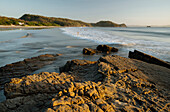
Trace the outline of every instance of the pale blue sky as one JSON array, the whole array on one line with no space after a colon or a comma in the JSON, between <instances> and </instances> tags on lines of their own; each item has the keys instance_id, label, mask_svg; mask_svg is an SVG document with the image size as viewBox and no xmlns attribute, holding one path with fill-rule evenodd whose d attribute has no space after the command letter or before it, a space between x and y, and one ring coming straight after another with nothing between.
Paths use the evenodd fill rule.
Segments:
<instances>
[{"instance_id":1,"label":"pale blue sky","mask_svg":"<svg viewBox=\"0 0 170 112\"><path fill-rule=\"evenodd\" d=\"M81 20L87 22L96 22L102 20L110 20L119 23L125 23L128 25L170 25L170 0L0 0L0 16L3 16L19 18L21 16L26 13L29 14L37 14L52 17L63 17L73 19Z\"/></svg>"}]
</instances>

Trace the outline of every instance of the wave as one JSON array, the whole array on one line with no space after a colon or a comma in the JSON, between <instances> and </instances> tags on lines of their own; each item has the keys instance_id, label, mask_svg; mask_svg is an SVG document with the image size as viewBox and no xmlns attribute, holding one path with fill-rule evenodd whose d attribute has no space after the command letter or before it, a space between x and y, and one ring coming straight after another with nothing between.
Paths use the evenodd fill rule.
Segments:
<instances>
[{"instance_id":1,"label":"wave","mask_svg":"<svg viewBox=\"0 0 170 112\"><path fill-rule=\"evenodd\" d=\"M130 40L129 40L126 39L126 42L124 38L126 37L122 37L115 35L111 35L105 32L99 30L83 27L70 27L68 28L60 28L63 32L64 33L71 36L82 39L84 39L88 40L93 41L100 44L115 44L119 45L132 46L136 44Z\"/></svg>"},{"instance_id":2,"label":"wave","mask_svg":"<svg viewBox=\"0 0 170 112\"><path fill-rule=\"evenodd\" d=\"M157 35L161 35L170 36L170 33L166 32L156 32L150 31L146 31L132 30L115 30L121 32L125 32L138 33L148 34L153 35L151 34ZM115 31L114 29L113 31Z\"/></svg>"},{"instance_id":3,"label":"wave","mask_svg":"<svg viewBox=\"0 0 170 112\"><path fill-rule=\"evenodd\" d=\"M91 41L93 41L99 44L109 44L111 45L125 48L127 51L137 49L157 57L163 59L169 60L170 58L170 46L169 41L170 40L166 39L166 34L163 36L158 37L154 40L151 40L152 36L145 36L146 32L148 33L150 32L144 31L138 31L142 29L132 29L135 31L129 31L132 30L129 28L130 30L123 29L123 31L121 29L115 28L98 28L80 27L70 27L68 28L59 28L66 34L75 37L79 39L85 39ZM122 33L119 31L125 32L130 32L130 34L128 35ZM136 34L133 32L136 32L145 33L145 34ZM151 34L156 33L154 32L153 32L149 33ZM162 39L165 41L160 41ZM143 36L144 36L146 37L144 39ZM152 30L154 31L154 29ZM161 33L163 34L165 33ZM132 37L133 35L133 39ZM153 37L155 37L154 35ZM115 31L112 31L113 30ZM168 33L167 34L168 36Z\"/></svg>"},{"instance_id":4,"label":"wave","mask_svg":"<svg viewBox=\"0 0 170 112\"><path fill-rule=\"evenodd\" d=\"M151 40L151 36L150 36L143 38L140 36L144 36L147 33L144 32L150 33L146 31L138 31L133 29L133 31L128 30L124 29L122 30L118 29L114 29L114 32L110 33L109 31L110 29L113 30L112 28L108 29L104 29L83 27L70 27L68 28L60 28L65 34L70 35L77 38L84 39L88 40L93 41L100 44L117 44L125 46L133 46L138 45L145 46L151 45L155 46L162 45L167 45L166 40L166 42L162 42L154 40ZM132 38L126 35L122 35L122 33L120 33L120 31L125 32L131 32L131 35L134 37L134 35L136 35L136 38ZM146 33L141 35L139 35L133 34L135 33L133 32L137 32ZM165 36L160 36L162 37L160 38L156 38L154 39L161 40L163 37L165 40ZM162 31L162 33L158 32L152 32L153 35L153 33L158 34L164 34ZM165 33L165 34L166 35L170 34L169 33ZM115 32L116 31L118 32Z\"/></svg>"}]
</instances>

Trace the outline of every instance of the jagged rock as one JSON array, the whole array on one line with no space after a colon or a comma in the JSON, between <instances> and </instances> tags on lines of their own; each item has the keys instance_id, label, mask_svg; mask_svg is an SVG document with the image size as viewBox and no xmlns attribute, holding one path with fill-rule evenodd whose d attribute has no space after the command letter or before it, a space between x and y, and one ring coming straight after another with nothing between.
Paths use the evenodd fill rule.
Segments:
<instances>
[{"instance_id":1,"label":"jagged rock","mask_svg":"<svg viewBox=\"0 0 170 112\"><path fill-rule=\"evenodd\" d=\"M119 50L117 48L111 47L107 45L98 45L96 49L99 51L104 52L102 53L107 53L107 54L111 52L117 52Z\"/></svg>"},{"instance_id":2,"label":"jagged rock","mask_svg":"<svg viewBox=\"0 0 170 112\"><path fill-rule=\"evenodd\" d=\"M49 112L58 111L72 111L87 112L91 111L94 112L98 112L129 111L163 111L168 112L169 106L170 79L169 77L170 69L160 66L147 63L137 60L133 59L129 59L118 56L108 56L104 57L101 57L97 62L93 62L84 60L73 60L68 62L62 69L65 73L50 73L46 72L38 74L12 79L11 82L5 85L5 95L9 98L13 98L0 103L0 107L1 111L45 111Z\"/></svg>"},{"instance_id":3,"label":"jagged rock","mask_svg":"<svg viewBox=\"0 0 170 112\"><path fill-rule=\"evenodd\" d=\"M67 88L68 90L70 86L67 86L67 87L63 84L67 83L71 83L70 79L71 80L73 81L73 78L69 75L63 74L65 73L59 74L54 72L54 73L42 72L44 73L36 74L20 78L13 78L10 83L5 84L5 94L7 98L11 98L19 96L24 96L28 94L45 93L55 93ZM67 78L70 78L66 80L63 80Z\"/></svg>"},{"instance_id":4,"label":"jagged rock","mask_svg":"<svg viewBox=\"0 0 170 112\"><path fill-rule=\"evenodd\" d=\"M118 49L114 47L111 47L107 45L98 45L96 49L86 48L83 49L83 54L88 55L94 55L96 53L107 53L108 54L112 52L118 52Z\"/></svg>"},{"instance_id":5,"label":"jagged rock","mask_svg":"<svg viewBox=\"0 0 170 112\"><path fill-rule=\"evenodd\" d=\"M11 78L20 77L31 74L35 71L45 66L46 65L52 64L54 60L55 60L57 56L62 55L60 54L44 54L46 55L41 55L37 57L33 57L28 59L24 59L23 61L15 62L17 63L8 64L3 67L0 68L0 89L3 89L4 84L10 81Z\"/></svg>"},{"instance_id":6,"label":"jagged rock","mask_svg":"<svg viewBox=\"0 0 170 112\"><path fill-rule=\"evenodd\" d=\"M96 50L89 48L84 48L83 50L83 54L88 55L94 55L96 52Z\"/></svg>"},{"instance_id":7,"label":"jagged rock","mask_svg":"<svg viewBox=\"0 0 170 112\"><path fill-rule=\"evenodd\" d=\"M137 59L143 61L150 63L155 64L169 68L170 68L170 64L162 60L152 56L136 50L134 50L134 52L129 51L129 58Z\"/></svg>"},{"instance_id":8,"label":"jagged rock","mask_svg":"<svg viewBox=\"0 0 170 112\"><path fill-rule=\"evenodd\" d=\"M64 66L59 68L61 74L61 72L67 72L71 70L72 69L74 68L71 68L75 65L79 65L82 66L96 63L96 62L85 60L81 60L75 59L77 60L67 61L67 62Z\"/></svg>"}]
</instances>

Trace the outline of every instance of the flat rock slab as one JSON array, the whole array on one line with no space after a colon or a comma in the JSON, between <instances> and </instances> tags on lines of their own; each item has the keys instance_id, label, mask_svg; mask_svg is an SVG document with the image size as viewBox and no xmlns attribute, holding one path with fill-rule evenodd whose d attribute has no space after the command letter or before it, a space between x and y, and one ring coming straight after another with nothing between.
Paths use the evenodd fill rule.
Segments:
<instances>
[{"instance_id":1,"label":"flat rock slab","mask_svg":"<svg viewBox=\"0 0 170 112\"><path fill-rule=\"evenodd\" d=\"M61 54L44 54L46 55L41 55L37 57L33 57L28 59L24 59L23 61L15 62L17 63L8 64L3 67L0 68L0 89L3 89L3 85L8 82L9 82L11 78L20 77L31 74L35 71L45 66L46 65L52 64L53 62L56 58L56 57L60 55Z\"/></svg>"},{"instance_id":2,"label":"flat rock slab","mask_svg":"<svg viewBox=\"0 0 170 112\"><path fill-rule=\"evenodd\" d=\"M129 58L136 59L146 62L158 65L166 67L170 69L170 63L166 62L162 60L152 56L136 50L133 51L135 52L131 52L130 50L129 54Z\"/></svg>"},{"instance_id":3,"label":"flat rock slab","mask_svg":"<svg viewBox=\"0 0 170 112\"><path fill-rule=\"evenodd\" d=\"M158 77L156 76L160 75L159 80L166 77L167 84L168 86L170 81L168 76L166 75L170 73L170 69L160 66L147 63L137 60L133 59L129 59L118 56L105 56L107 57L102 57L96 62L89 61L85 60L76 60L68 61L64 67L62 67L62 73L54 73L45 72L24 77L20 78L13 78L10 83L5 84L5 94L8 99L0 104L0 109L2 112L9 111L26 111L30 112L39 111L44 111L49 112L60 111L71 112L69 111L88 112L90 111L95 112L133 111L142 111L140 112L152 111L150 112L163 111L168 112L170 104L169 101L169 95L170 91L168 87L162 84L166 82L159 81L161 82L157 83ZM158 73L155 72L156 69Z\"/></svg>"}]
</instances>

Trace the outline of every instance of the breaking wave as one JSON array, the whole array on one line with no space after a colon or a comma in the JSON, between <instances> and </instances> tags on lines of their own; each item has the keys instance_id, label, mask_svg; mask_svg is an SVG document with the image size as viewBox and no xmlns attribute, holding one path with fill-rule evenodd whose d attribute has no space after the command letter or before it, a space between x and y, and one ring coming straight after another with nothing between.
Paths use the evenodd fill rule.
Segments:
<instances>
[{"instance_id":1,"label":"breaking wave","mask_svg":"<svg viewBox=\"0 0 170 112\"><path fill-rule=\"evenodd\" d=\"M80 27L66 27L64 28L59 28L66 34L72 36L79 39L85 39L91 41L93 41L100 44L110 44L122 46L128 50L132 50L136 49L150 54L159 58L162 58L163 60L162 56L163 56L167 59L165 60L170 60L170 38L169 38L166 36L170 34L166 32L169 29L165 29L165 31L160 31L163 29L158 29L157 27L156 31L153 27L153 29L137 28L136 29L130 28L122 29L124 28L98 28Z\"/></svg>"}]
</instances>

